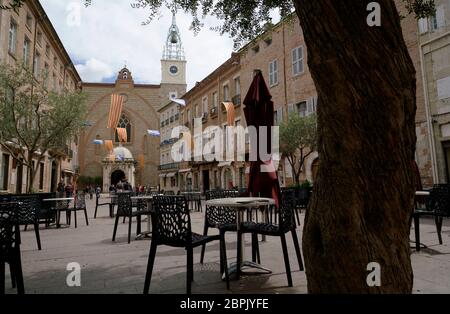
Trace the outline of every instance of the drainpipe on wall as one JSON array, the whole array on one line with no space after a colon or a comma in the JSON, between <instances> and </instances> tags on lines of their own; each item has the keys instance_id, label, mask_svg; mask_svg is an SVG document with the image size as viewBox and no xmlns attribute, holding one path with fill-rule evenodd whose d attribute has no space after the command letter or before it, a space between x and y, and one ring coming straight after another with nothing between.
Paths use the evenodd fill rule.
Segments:
<instances>
[{"instance_id":1,"label":"drainpipe on wall","mask_svg":"<svg viewBox=\"0 0 450 314\"><path fill-rule=\"evenodd\" d=\"M425 109L426 114L427 126L429 134L430 139L429 140L431 155L432 169L433 183L439 183L439 174L437 169L436 152L436 145L434 136L434 132L432 124L433 123L432 118L431 110L429 100L428 84L425 71L424 57L424 53L423 48L427 45L431 44L431 43L444 37L450 35L450 32L445 32L447 33L442 34L437 37L423 43L420 43L420 38L419 41L420 57L422 77L426 110Z\"/></svg>"}]
</instances>

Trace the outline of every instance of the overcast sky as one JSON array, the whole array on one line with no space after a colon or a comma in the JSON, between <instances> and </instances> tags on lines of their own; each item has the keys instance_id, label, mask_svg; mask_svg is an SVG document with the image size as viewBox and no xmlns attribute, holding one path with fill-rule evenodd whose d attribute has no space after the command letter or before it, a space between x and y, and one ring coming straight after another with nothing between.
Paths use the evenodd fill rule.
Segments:
<instances>
[{"instance_id":1,"label":"overcast sky","mask_svg":"<svg viewBox=\"0 0 450 314\"><path fill-rule=\"evenodd\" d=\"M163 11L162 17L145 26L140 25L146 18L146 9L131 9L130 0L94 0L92 6L85 8L83 4L85 0L40 0L42 4L79 72L84 82L111 82L115 80L118 72L126 63L132 74L135 81L141 83L160 84L161 74L160 60L162 56L162 51L172 19L171 11ZM215 19L210 17L203 21L206 25L196 37L189 29L191 17L179 11L177 15L177 21L186 54L188 88L193 87L196 81L200 81L230 57L233 50L233 41L227 35L221 36L216 32L208 30L212 26L220 25Z\"/></svg>"}]
</instances>

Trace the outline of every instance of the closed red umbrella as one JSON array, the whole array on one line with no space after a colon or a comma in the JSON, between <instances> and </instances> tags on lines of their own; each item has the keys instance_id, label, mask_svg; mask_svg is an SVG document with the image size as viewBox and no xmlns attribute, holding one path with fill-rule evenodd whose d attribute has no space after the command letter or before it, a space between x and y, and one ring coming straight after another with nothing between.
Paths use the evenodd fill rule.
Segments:
<instances>
[{"instance_id":1,"label":"closed red umbrella","mask_svg":"<svg viewBox=\"0 0 450 314\"><path fill-rule=\"evenodd\" d=\"M274 166L271 152L267 152L269 157L268 160L262 160L259 151L260 139L263 134L261 134L260 126L267 126L267 131L266 138L268 142L266 147L271 150L271 129L274 124L274 106L272 101L272 97L268 89L262 74L259 70L255 72L253 81L247 94L244 101L245 106L244 111L247 123L247 126L255 126L257 131L257 143L252 143L251 149L257 149L258 155L257 161L251 161L248 189L249 195L257 197L266 197L275 199L278 207L281 192L277 172ZM253 141L256 139L250 139Z\"/></svg>"}]
</instances>

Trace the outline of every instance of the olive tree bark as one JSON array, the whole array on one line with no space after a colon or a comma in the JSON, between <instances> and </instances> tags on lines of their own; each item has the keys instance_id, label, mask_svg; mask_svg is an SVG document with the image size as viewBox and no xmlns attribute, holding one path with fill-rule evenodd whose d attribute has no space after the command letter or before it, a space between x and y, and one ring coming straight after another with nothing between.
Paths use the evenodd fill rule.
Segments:
<instances>
[{"instance_id":1,"label":"olive tree bark","mask_svg":"<svg viewBox=\"0 0 450 314\"><path fill-rule=\"evenodd\" d=\"M318 126L320 167L311 203L307 212L304 229L303 244L309 293L411 293L413 281L409 243L409 220L412 209L415 189L411 162L414 158L416 138L415 132L416 92L415 70L403 38L400 20L394 1L390 0L377 0L381 7L381 27L370 27L367 23L367 4L372 1L352 0L293 0L299 17L308 50L308 64L318 91ZM370 272L366 268L371 261L381 265L381 287L369 287L366 280Z\"/></svg>"}]
</instances>

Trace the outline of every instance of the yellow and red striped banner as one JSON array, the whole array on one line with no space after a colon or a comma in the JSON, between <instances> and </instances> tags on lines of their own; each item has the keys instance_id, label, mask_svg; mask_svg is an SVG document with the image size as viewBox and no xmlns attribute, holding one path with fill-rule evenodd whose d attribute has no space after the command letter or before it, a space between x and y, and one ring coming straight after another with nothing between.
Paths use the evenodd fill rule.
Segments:
<instances>
[{"instance_id":1,"label":"yellow and red striped banner","mask_svg":"<svg viewBox=\"0 0 450 314\"><path fill-rule=\"evenodd\" d=\"M119 122L122 113L123 105L123 98L121 95L117 94L112 94L111 99L110 114L109 112L108 128L112 129L116 128Z\"/></svg>"},{"instance_id":2,"label":"yellow and red striped banner","mask_svg":"<svg viewBox=\"0 0 450 314\"><path fill-rule=\"evenodd\" d=\"M227 118L228 126L233 127L234 125L235 113L234 104L231 102L224 102L223 105L225 106L227 114Z\"/></svg>"},{"instance_id":3,"label":"yellow and red striped banner","mask_svg":"<svg viewBox=\"0 0 450 314\"><path fill-rule=\"evenodd\" d=\"M110 153L114 152L113 151L113 141L111 140L105 140L104 143L106 150Z\"/></svg>"},{"instance_id":4,"label":"yellow and red striped banner","mask_svg":"<svg viewBox=\"0 0 450 314\"><path fill-rule=\"evenodd\" d=\"M125 128L117 128L116 131L117 129L118 138L120 143L124 143L128 142L128 138L127 131Z\"/></svg>"}]
</instances>

